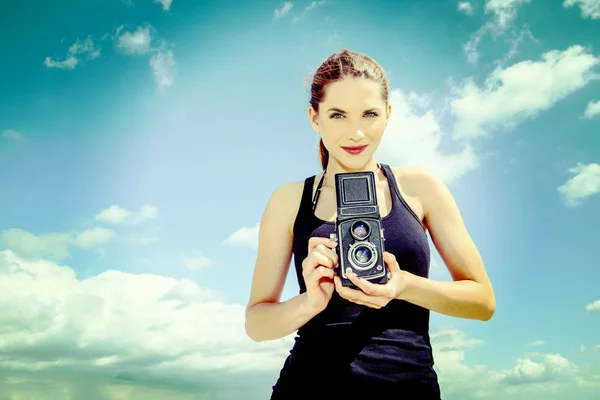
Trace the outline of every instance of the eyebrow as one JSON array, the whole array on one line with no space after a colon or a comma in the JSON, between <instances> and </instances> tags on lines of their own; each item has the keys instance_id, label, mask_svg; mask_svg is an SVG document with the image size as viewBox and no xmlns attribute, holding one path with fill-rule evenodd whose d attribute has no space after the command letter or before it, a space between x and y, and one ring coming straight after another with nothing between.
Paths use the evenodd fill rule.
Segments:
<instances>
[{"instance_id":1,"label":"eyebrow","mask_svg":"<svg viewBox=\"0 0 600 400\"><path fill-rule=\"evenodd\" d=\"M344 114L346 114L346 111L340 109L335 107L331 107L333 108L329 108L328 111L333 111L338 112ZM366 110L363 112L379 111L379 109L377 108L371 108Z\"/></svg>"}]
</instances>

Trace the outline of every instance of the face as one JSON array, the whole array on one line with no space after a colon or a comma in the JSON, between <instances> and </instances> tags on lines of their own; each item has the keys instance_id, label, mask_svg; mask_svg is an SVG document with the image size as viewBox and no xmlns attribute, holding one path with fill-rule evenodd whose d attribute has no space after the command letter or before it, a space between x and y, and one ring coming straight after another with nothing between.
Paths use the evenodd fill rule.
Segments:
<instances>
[{"instance_id":1,"label":"face","mask_svg":"<svg viewBox=\"0 0 600 400\"><path fill-rule=\"evenodd\" d=\"M368 163L381 142L391 111L391 105L386 106L381 94L381 85L371 80L364 78L347 77L327 86L324 101L320 103L318 115L313 108L309 106L309 117L314 130L320 135L326 148L329 152L330 162L336 162L348 169L359 169Z\"/></svg>"}]
</instances>

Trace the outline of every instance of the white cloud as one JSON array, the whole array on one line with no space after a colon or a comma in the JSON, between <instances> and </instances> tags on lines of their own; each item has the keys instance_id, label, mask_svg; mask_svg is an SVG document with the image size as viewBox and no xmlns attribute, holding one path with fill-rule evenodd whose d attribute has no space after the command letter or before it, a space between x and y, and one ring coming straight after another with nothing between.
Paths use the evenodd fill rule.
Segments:
<instances>
[{"instance_id":1,"label":"white cloud","mask_svg":"<svg viewBox=\"0 0 600 400\"><path fill-rule=\"evenodd\" d=\"M0 256L0 310L0 351L5 356L0 359L0 398L7 383L14 385L17 381L34 383L45 393L35 398L49 399L57 391L76 399L81 392L91 399L114 397L119 393L126 399L186 398L180 388L188 387L197 395L211 395L207 390L217 391L222 399L266 397L293 343L293 334L278 340L255 343L246 336L244 325L245 306L220 302L218 294L189 280L146 274L133 274L110 270L86 279L79 279L73 269L46 260L26 261L9 251L1 251ZM596 380L592 371L574 375L579 370L560 354L532 354L519 358L514 368L497 370L481 365L466 364L467 352L485 343L459 330L446 328L430 334L443 396L468 400L487 396L495 400L534 389L538 391L551 384L563 385L564 392L577 396L583 390L593 390ZM262 395L239 397L249 390L256 390L256 379L261 375ZM54 377L52 388L40 384L48 377ZM530 382L545 379L542 387ZM127 381L109 380L116 376L123 377ZM236 394L227 389L233 381ZM65 376L73 378L65 384ZM160 389L153 385L162 381ZM29 382L22 378L28 373Z\"/></svg>"},{"instance_id":2,"label":"white cloud","mask_svg":"<svg viewBox=\"0 0 600 400\"><path fill-rule=\"evenodd\" d=\"M561 380L577 372L577 367L568 360L559 354L543 354L522 358L518 358L516 364L513 368L501 371L494 372L489 375L492 380L501 384L514 385L520 385L537 382L545 382Z\"/></svg>"},{"instance_id":3,"label":"white cloud","mask_svg":"<svg viewBox=\"0 0 600 400\"><path fill-rule=\"evenodd\" d=\"M577 5L580 7L582 19L583 18L600 19L600 0L566 0L562 3L565 8Z\"/></svg>"},{"instance_id":4,"label":"white cloud","mask_svg":"<svg viewBox=\"0 0 600 400\"><path fill-rule=\"evenodd\" d=\"M492 14L492 19L484 24L484 25L471 35L470 40L462 46L469 62L473 64L477 63L480 56L478 49L479 44L487 32L491 32L492 37L495 38L503 34L510 27L516 16L518 9L522 4L531 2L529 0L486 0L484 10L486 14Z\"/></svg>"},{"instance_id":5,"label":"white cloud","mask_svg":"<svg viewBox=\"0 0 600 400\"><path fill-rule=\"evenodd\" d=\"M150 65L152 69L155 82L160 89L165 89L173 85L176 72L176 63L174 60L173 52L170 50L160 50L153 54L150 60Z\"/></svg>"},{"instance_id":6,"label":"white cloud","mask_svg":"<svg viewBox=\"0 0 600 400\"><path fill-rule=\"evenodd\" d=\"M260 224L258 223L251 227L243 227L239 229L234 232L226 239L225 238L224 244L234 246L249 247L256 248L258 245L258 240L259 230Z\"/></svg>"},{"instance_id":7,"label":"white cloud","mask_svg":"<svg viewBox=\"0 0 600 400\"><path fill-rule=\"evenodd\" d=\"M96 227L78 233L74 236L73 241L77 246L85 249L89 249L106 243L112 239L115 235L114 231L104 228Z\"/></svg>"},{"instance_id":8,"label":"white cloud","mask_svg":"<svg viewBox=\"0 0 600 400\"><path fill-rule=\"evenodd\" d=\"M596 100L598 101L590 101L587 106L584 113L584 118L589 119L590 119L600 114L600 100Z\"/></svg>"},{"instance_id":9,"label":"white cloud","mask_svg":"<svg viewBox=\"0 0 600 400\"><path fill-rule=\"evenodd\" d=\"M263 372L274 373L280 368L292 342L291 337L269 342L255 343L246 336L244 325L244 309L242 305L222 303L216 293L198 286L193 281L146 274L137 275L111 270L81 281L72 269L44 260L27 262L8 250L0 253L0 310L0 351L4 355L0 360L1 375L7 376L20 371L31 371L41 375L54 371L68 374L82 371L100 377L121 375L135 377L136 385L145 382L149 385L158 380L174 383L181 382L200 386L210 376Z\"/></svg>"},{"instance_id":10,"label":"white cloud","mask_svg":"<svg viewBox=\"0 0 600 400\"><path fill-rule=\"evenodd\" d=\"M49 68L53 68L66 69L70 70L75 68L81 59L78 55L83 55L87 54L87 59L94 59L100 56L101 52L100 49L96 49L93 41L90 36L83 40L77 39L77 41L69 47L66 58L62 61L58 61L54 60L50 57L46 57L44 61L44 65Z\"/></svg>"},{"instance_id":11,"label":"white cloud","mask_svg":"<svg viewBox=\"0 0 600 400\"><path fill-rule=\"evenodd\" d=\"M88 250L96 248L105 244L115 237L115 233L111 230L100 228L93 228L84 231L73 233L49 233L40 235L36 235L21 229L7 229L0 234L0 242L5 248L10 250L21 257L26 259L47 258L58 261L62 261L70 256L69 251L69 247L74 246Z\"/></svg>"},{"instance_id":12,"label":"white cloud","mask_svg":"<svg viewBox=\"0 0 600 400\"><path fill-rule=\"evenodd\" d=\"M169 10L172 3L172 0L154 0L155 3L159 3L163 6L163 10L167 11Z\"/></svg>"},{"instance_id":13,"label":"white cloud","mask_svg":"<svg viewBox=\"0 0 600 400\"><path fill-rule=\"evenodd\" d=\"M598 77L592 70L600 63L600 57L596 57L582 46L574 45L563 51L555 50L544 53L539 61L523 61L505 68L498 68L489 75L481 88L472 79L468 79L459 87L455 89L455 96L450 105L453 113L457 119L454 135L455 138L472 138L484 136L492 129L510 129L527 119L533 118L541 111L547 110L558 102Z\"/></svg>"},{"instance_id":14,"label":"white cloud","mask_svg":"<svg viewBox=\"0 0 600 400\"><path fill-rule=\"evenodd\" d=\"M458 3L458 8L457 6L458 11L464 12L464 13L468 15L472 15L473 13L473 7L471 3L467 1L462 1Z\"/></svg>"},{"instance_id":15,"label":"white cloud","mask_svg":"<svg viewBox=\"0 0 600 400\"><path fill-rule=\"evenodd\" d=\"M116 38L116 46L125 53L131 55L135 54L142 55L147 53L151 50L151 46L152 37L149 26L143 27L139 26L135 32L125 32Z\"/></svg>"},{"instance_id":16,"label":"white cloud","mask_svg":"<svg viewBox=\"0 0 600 400\"><path fill-rule=\"evenodd\" d=\"M116 41L116 47L128 55L143 55L150 54L149 63L153 76L155 82L160 90L168 89L174 83L177 67L174 57L173 51L169 49L169 45L167 41L163 40L159 40L157 44L153 45L155 32L153 27L148 24L137 28L135 32L125 32L121 34L124 26L118 27L114 35L107 35ZM170 3L170 1L164 1L164 3Z\"/></svg>"},{"instance_id":17,"label":"white cloud","mask_svg":"<svg viewBox=\"0 0 600 400\"><path fill-rule=\"evenodd\" d=\"M292 22L297 22L301 19L309 12L315 9L328 3L328 0L322 0L318 1L313 1L308 4L299 15L294 15Z\"/></svg>"},{"instance_id":18,"label":"white cloud","mask_svg":"<svg viewBox=\"0 0 600 400\"><path fill-rule=\"evenodd\" d=\"M95 217L96 220L106 223L113 224L125 224L123 223L138 224L156 218L157 214L157 208L149 205L142 205L137 212L131 211L115 205L111 205L111 206L100 211Z\"/></svg>"},{"instance_id":19,"label":"white cloud","mask_svg":"<svg viewBox=\"0 0 600 400\"><path fill-rule=\"evenodd\" d=\"M291 9L293 8L294 4L293 2L285 2L282 6L281 8L274 10L274 19L277 19L281 18L290 12Z\"/></svg>"},{"instance_id":20,"label":"white cloud","mask_svg":"<svg viewBox=\"0 0 600 400\"><path fill-rule=\"evenodd\" d=\"M441 151L442 141L445 136L440 125L438 117L433 110L427 109L429 98L413 93L406 94L399 90L392 90L390 99L392 106L392 114L382 142L378 150L382 161L390 164L401 165L422 165L431 169L441 176L445 181L451 181L478 167L478 159L472 147L468 144L462 145L460 149L448 153Z\"/></svg>"},{"instance_id":21,"label":"white cloud","mask_svg":"<svg viewBox=\"0 0 600 400\"><path fill-rule=\"evenodd\" d=\"M6 139L10 139L17 140L22 138L23 136L18 132L14 130L10 129L3 131L3 137Z\"/></svg>"},{"instance_id":22,"label":"white cloud","mask_svg":"<svg viewBox=\"0 0 600 400\"><path fill-rule=\"evenodd\" d=\"M181 261L187 268L193 271L198 271L212 266L213 264L212 260L200 253L193 256L182 256Z\"/></svg>"},{"instance_id":23,"label":"white cloud","mask_svg":"<svg viewBox=\"0 0 600 400\"><path fill-rule=\"evenodd\" d=\"M540 346L547 345L548 343L547 341L543 340L537 340L530 343L529 346Z\"/></svg>"},{"instance_id":24,"label":"white cloud","mask_svg":"<svg viewBox=\"0 0 600 400\"><path fill-rule=\"evenodd\" d=\"M485 12L493 14L494 22L493 28L498 34L504 31L514 20L517 14L518 7L526 3L530 3L530 0L487 0L484 8Z\"/></svg>"},{"instance_id":25,"label":"white cloud","mask_svg":"<svg viewBox=\"0 0 600 400\"><path fill-rule=\"evenodd\" d=\"M600 313L600 300L597 300L592 303L588 304L586 307L586 311L592 313Z\"/></svg>"},{"instance_id":26,"label":"white cloud","mask_svg":"<svg viewBox=\"0 0 600 400\"><path fill-rule=\"evenodd\" d=\"M600 192L600 164L592 163L585 165L580 163L576 166L569 169L569 173L576 174L557 189L560 194L561 195L566 206L571 207L579 206L581 204L582 200Z\"/></svg>"}]
</instances>

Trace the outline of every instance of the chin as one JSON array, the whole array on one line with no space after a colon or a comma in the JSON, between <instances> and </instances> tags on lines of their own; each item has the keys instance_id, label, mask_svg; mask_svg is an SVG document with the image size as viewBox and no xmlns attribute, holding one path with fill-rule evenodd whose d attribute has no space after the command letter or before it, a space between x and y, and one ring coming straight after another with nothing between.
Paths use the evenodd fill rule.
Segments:
<instances>
[{"instance_id":1,"label":"chin","mask_svg":"<svg viewBox=\"0 0 600 400\"><path fill-rule=\"evenodd\" d=\"M338 159L339 164L346 169L351 170L360 170L364 169L371 159L371 155L364 154L358 155L350 155L344 154L343 158Z\"/></svg>"}]
</instances>

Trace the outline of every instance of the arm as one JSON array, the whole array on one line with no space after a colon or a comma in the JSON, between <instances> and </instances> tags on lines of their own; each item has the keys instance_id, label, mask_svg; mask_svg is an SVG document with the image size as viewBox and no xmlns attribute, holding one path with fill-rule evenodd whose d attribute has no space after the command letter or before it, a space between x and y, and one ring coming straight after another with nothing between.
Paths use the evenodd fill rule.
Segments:
<instances>
[{"instance_id":1,"label":"arm","mask_svg":"<svg viewBox=\"0 0 600 400\"><path fill-rule=\"evenodd\" d=\"M418 182L418 188L424 211L424 221L430 233L435 246L453 278L452 282L433 281L403 271L406 286L398 298L428 309L450 316L487 321L493 316L496 306L494 293L479 252L467 231L454 198L442 180L428 172L420 171Z\"/></svg>"},{"instance_id":2,"label":"arm","mask_svg":"<svg viewBox=\"0 0 600 400\"><path fill-rule=\"evenodd\" d=\"M250 296L245 315L245 329L248 336L255 341L259 341L278 339L294 332L311 319L316 313L305 304L306 294L298 295L284 302L279 302L290 266L293 239L292 228L300 198L302 187L297 184L289 184L277 189L272 195L266 207L260 224L258 250L253 276Z\"/></svg>"}]
</instances>

